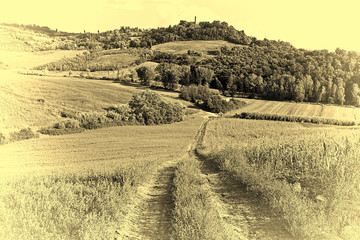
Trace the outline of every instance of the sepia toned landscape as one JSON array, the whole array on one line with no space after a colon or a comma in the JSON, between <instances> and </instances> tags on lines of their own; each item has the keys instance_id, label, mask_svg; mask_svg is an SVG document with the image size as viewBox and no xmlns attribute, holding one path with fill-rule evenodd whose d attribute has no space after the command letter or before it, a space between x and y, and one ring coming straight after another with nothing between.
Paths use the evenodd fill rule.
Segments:
<instances>
[{"instance_id":1,"label":"sepia toned landscape","mask_svg":"<svg viewBox=\"0 0 360 240\"><path fill-rule=\"evenodd\" d=\"M110 30L72 31L34 24L4 22L0 24L0 239L172 239L176 240L265 239L299 239L354 240L360 237L360 52L336 48L332 50L295 47L287 39L275 40L253 36L224 20L202 19L195 17L146 28L134 25L126 26L119 20L116 27ZM108 1L129 11L138 8L125 1ZM192 7L172 2L190 11ZM146 7L149 1L136 1Z\"/></svg>"}]
</instances>

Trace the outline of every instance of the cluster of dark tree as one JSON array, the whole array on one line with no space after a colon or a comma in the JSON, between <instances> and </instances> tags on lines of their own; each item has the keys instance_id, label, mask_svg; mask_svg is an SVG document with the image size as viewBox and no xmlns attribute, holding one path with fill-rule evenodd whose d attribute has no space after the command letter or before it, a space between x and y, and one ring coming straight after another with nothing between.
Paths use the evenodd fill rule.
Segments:
<instances>
[{"instance_id":1,"label":"cluster of dark tree","mask_svg":"<svg viewBox=\"0 0 360 240\"><path fill-rule=\"evenodd\" d=\"M247 97L254 97L275 100L290 100L297 101L318 102L336 104L345 104L357 106L360 104L359 88L360 80L360 54L358 53L338 49L334 52L330 52L326 50L318 50L312 51L301 49L297 49L288 43L279 41L271 41L266 39L261 41L255 41L248 47L237 47L233 48L223 47L220 52L220 54L213 58L208 58L197 63L196 66L213 70L213 75L205 81L210 87L218 89L224 93L232 96L237 95ZM174 57L171 58L166 56L164 59L155 59L160 62L164 61L181 63ZM178 61L167 61L170 59Z\"/></svg>"},{"instance_id":2,"label":"cluster of dark tree","mask_svg":"<svg viewBox=\"0 0 360 240\"><path fill-rule=\"evenodd\" d=\"M244 105L244 102L233 99L225 100L216 92L211 91L208 86L214 75L213 71L204 67L186 66L182 66L174 64L162 63L157 66L155 70L150 67L144 66L137 69L137 74L140 80L144 85L151 86L153 81L161 81L164 88L171 90L177 90L181 85L181 90L180 97L188 101L194 102L202 109L216 113L224 113L231 110L236 109Z\"/></svg>"},{"instance_id":3,"label":"cluster of dark tree","mask_svg":"<svg viewBox=\"0 0 360 240\"><path fill-rule=\"evenodd\" d=\"M208 68L204 67L191 65L192 66L174 64L172 63L162 62L155 69L145 66L141 67L137 69L137 73L141 82L145 85L150 86L152 81L159 81L163 83L164 88L171 90L177 90L180 85L187 86L192 84L197 85L209 85L214 77L214 71Z\"/></svg>"},{"instance_id":4,"label":"cluster of dark tree","mask_svg":"<svg viewBox=\"0 0 360 240\"><path fill-rule=\"evenodd\" d=\"M142 37L139 40L139 44L145 45L148 47L158 44L175 41L194 40L223 40L239 44L249 44L254 40L249 37L242 31L238 31L232 26L225 22L215 21L211 22L201 22L197 24L193 22L181 21L178 25L170 26L168 28L164 28L152 29L143 33Z\"/></svg>"},{"instance_id":5,"label":"cluster of dark tree","mask_svg":"<svg viewBox=\"0 0 360 240\"><path fill-rule=\"evenodd\" d=\"M189 86L183 86L181 90L180 97L185 100L193 102L197 104L201 108L207 111L218 113L225 113L229 111L242 107L247 104L242 101L234 99L233 98L228 100L224 99L217 93L212 92L207 86L197 85L193 84Z\"/></svg>"}]
</instances>

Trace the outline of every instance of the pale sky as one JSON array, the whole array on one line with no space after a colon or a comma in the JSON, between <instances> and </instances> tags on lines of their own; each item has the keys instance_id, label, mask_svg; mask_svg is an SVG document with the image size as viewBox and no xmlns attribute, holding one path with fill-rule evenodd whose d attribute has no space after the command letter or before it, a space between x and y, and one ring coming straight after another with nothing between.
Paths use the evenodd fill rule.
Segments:
<instances>
[{"instance_id":1,"label":"pale sky","mask_svg":"<svg viewBox=\"0 0 360 240\"><path fill-rule=\"evenodd\" d=\"M338 47L348 50L360 51L360 33L358 24L360 23L360 1L352 0L335 1L331 0L248 0L119 0L0 0L0 22L26 24L35 24L65 31L76 32L90 31L94 32L98 30L103 31L115 29L121 26L128 26L146 28L167 26L177 24L181 20L193 21L194 17L197 16L198 21L211 21L216 20L225 21L239 30L244 30L247 35L261 39L265 38L290 42L296 47L310 49L328 49L333 51Z\"/></svg>"}]
</instances>

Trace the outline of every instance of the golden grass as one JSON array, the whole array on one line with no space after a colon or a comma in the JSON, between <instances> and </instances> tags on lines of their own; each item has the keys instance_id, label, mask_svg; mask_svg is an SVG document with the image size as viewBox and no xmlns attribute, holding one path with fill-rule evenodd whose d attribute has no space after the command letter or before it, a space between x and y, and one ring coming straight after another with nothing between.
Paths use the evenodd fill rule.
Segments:
<instances>
[{"instance_id":1,"label":"golden grass","mask_svg":"<svg viewBox=\"0 0 360 240\"><path fill-rule=\"evenodd\" d=\"M69 58L74 57L78 54L82 54L83 51L77 50L60 50L52 51L30 52L16 52L12 51L0 50L0 62L7 66L8 69L20 69L18 70L26 69L30 69L37 66L45 64L49 62L55 61L59 60L63 58Z\"/></svg>"},{"instance_id":2,"label":"golden grass","mask_svg":"<svg viewBox=\"0 0 360 240\"><path fill-rule=\"evenodd\" d=\"M145 181L149 173L155 170L162 163L169 160L178 158L186 152L187 146L192 140L203 120L202 114L197 114L182 122L159 126L133 126L106 128L70 135L27 140L2 146L0 152L2 174L0 192L0 239L67 239L71 238L82 239L113 239L117 228L120 232L127 210L127 206L138 185Z\"/></svg>"},{"instance_id":3,"label":"golden grass","mask_svg":"<svg viewBox=\"0 0 360 240\"><path fill-rule=\"evenodd\" d=\"M307 124L231 119L215 119L209 123L200 153L209 155L224 170L248 186L249 189L257 193L276 213L281 214L290 226L289 230L297 237L309 239L333 239L337 237L360 236L360 231L353 230L360 227L359 209L360 197L360 179L358 174L360 170L359 157L360 129L351 127L324 127Z\"/></svg>"}]
</instances>

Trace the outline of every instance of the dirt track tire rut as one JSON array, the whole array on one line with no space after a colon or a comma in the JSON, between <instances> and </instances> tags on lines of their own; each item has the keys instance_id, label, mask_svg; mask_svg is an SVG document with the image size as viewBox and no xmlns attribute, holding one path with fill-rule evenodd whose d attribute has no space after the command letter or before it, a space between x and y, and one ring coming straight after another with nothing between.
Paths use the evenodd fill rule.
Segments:
<instances>
[{"instance_id":1,"label":"dirt track tire rut","mask_svg":"<svg viewBox=\"0 0 360 240\"><path fill-rule=\"evenodd\" d=\"M165 163L167 164L161 168L155 176L149 183L142 193L143 201L138 207L137 234L142 237L139 239L170 239L171 233L171 224L173 204L172 193L173 180L175 167L175 161Z\"/></svg>"},{"instance_id":2,"label":"dirt track tire rut","mask_svg":"<svg viewBox=\"0 0 360 240\"><path fill-rule=\"evenodd\" d=\"M280 218L273 215L270 210L266 208L254 194L248 191L244 185L234 179L227 173L219 170L212 164L206 160L202 159L202 172L208 181L211 189L217 196L226 211L222 215L222 219L227 223L233 226L236 231L247 239L260 239L271 240L280 239L284 240L291 239L295 239L285 228L286 223Z\"/></svg>"}]
</instances>

